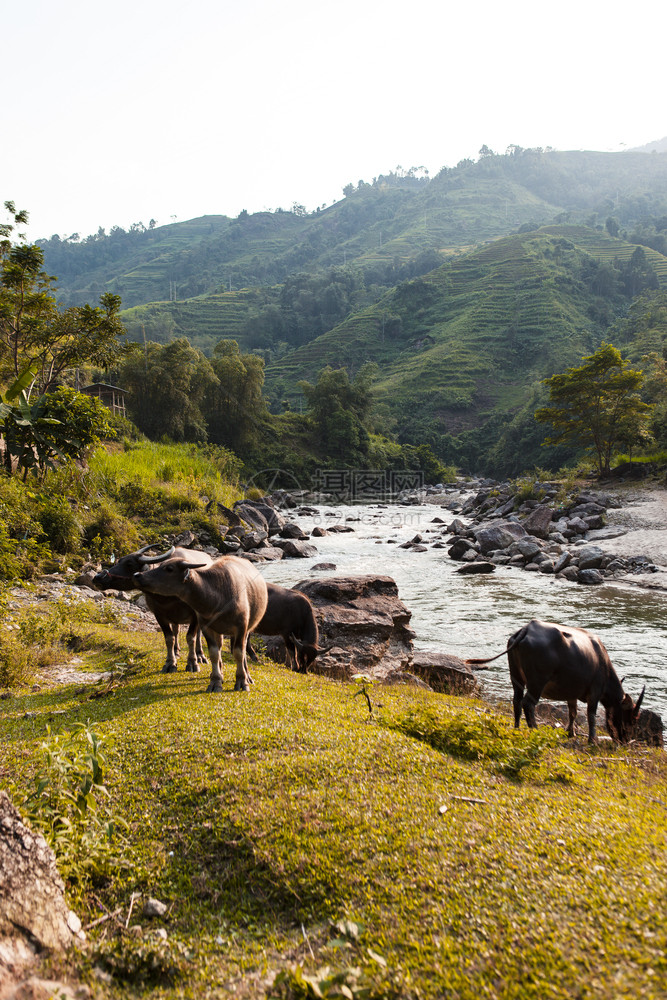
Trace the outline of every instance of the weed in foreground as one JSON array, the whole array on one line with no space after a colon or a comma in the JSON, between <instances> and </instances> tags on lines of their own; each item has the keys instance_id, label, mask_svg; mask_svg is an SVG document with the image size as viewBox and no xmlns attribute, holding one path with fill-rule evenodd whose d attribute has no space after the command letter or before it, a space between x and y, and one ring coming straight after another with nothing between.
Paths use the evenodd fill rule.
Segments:
<instances>
[{"instance_id":1,"label":"weed in foreground","mask_svg":"<svg viewBox=\"0 0 667 1000\"><path fill-rule=\"evenodd\" d=\"M48 726L46 736L40 747L41 762L34 775L32 789L22 794L15 789L13 798L18 808L43 834L56 855L60 873L66 881L84 888L89 882L104 876L121 862L116 853L115 845L126 825L123 819L105 814L99 807L99 800L109 795L103 781L106 757L103 747L104 741L89 724L77 723L70 729L54 735Z\"/></svg>"}]
</instances>

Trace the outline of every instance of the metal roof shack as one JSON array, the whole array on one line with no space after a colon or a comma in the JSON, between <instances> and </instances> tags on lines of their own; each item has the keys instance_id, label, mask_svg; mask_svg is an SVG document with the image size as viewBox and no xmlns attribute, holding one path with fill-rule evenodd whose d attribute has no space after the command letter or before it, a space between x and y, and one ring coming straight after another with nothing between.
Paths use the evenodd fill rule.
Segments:
<instances>
[{"instance_id":1,"label":"metal roof shack","mask_svg":"<svg viewBox=\"0 0 667 1000\"><path fill-rule=\"evenodd\" d=\"M125 400L126 390L109 384L101 383L96 383L79 389L81 393L98 398L102 404L108 407L114 414L118 414L124 417L126 416Z\"/></svg>"}]
</instances>

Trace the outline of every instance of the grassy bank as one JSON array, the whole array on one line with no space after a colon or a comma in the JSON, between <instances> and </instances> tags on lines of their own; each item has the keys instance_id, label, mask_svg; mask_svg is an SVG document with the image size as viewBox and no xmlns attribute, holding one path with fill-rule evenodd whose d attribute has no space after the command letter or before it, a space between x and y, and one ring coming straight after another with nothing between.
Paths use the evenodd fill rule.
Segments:
<instances>
[{"instance_id":1,"label":"grassy bank","mask_svg":"<svg viewBox=\"0 0 667 1000\"><path fill-rule=\"evenodd\" d=\"M406 688L368 689L372 711L357 687L294 674L264 662L255 667L251 694L234 694L228 661L222 695L206 695L204 675L160 674L163 654L158 634L136 632L104 606L70 625L68 643L78 634L81 671L113 668L112 676L92 685L46 686L30 693L17 689L2 706L2 784L44 827L60 830L61 869L69 872L69 897L89 928L89 947L71 956L68 967L106 997L314 997L591 998L664 996L667 968L665 754L644 748L589 747L549 728L514 733L507 716L474 700L449 698ZM89 789L90 808L77 812L64 793L69 780L77 786L92 759L101 761L107 796ZM165 917L145 918L137 893L166 903ZM69 835L54 820L59 810L71 818Z\"/></svg>"},{"instance_id":2,"label":"grassy bank","mask_svg":"<svg viewBox=\"0 0 667 1000\"><path fill-rule=\"evenodd\" d=\"M94 449L84 467L68 463L49 473L42 482L31 478L24 483L17 477L0 473L0 583L15 579L28 579L40 572L80 567L87 560L111 559L132 550L142 543L157 541L166 533L178 533L188 528L208 532L215 543L220 518L210 516L207 506L212 499L230 505L242 495L239 482L240 461L230 452L220 446L164 443L127 439Z\"/></svg>"}]
</instances>

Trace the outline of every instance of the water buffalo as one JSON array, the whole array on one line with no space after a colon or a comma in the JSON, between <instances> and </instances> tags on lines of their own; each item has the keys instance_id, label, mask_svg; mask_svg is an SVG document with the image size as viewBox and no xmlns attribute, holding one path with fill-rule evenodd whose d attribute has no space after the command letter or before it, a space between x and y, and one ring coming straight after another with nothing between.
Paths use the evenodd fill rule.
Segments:
<instances>
[{"instance_id":1,"label":"water buffalo","mask_svg":"<svg viewBox=\"0 0 667 1000\"><path fill-rule=\"evenodd\" d=\"M320 653L326 652L330 647L318 647L318 628L313 607L309 599L299 591L284 588L267 582L267 593L268 599L266 612L253 631L263 636L281 636L285 645L285 663L293 669L305 673L310 665ZM251 646L247 651L251 657L256 658Z\"/></svg>"},{"instance_id":2,"label":"water buffalo","mask_svg":"<svg viewBox=\"0 0 667 1000\"><path fill-rule=\"evenodd\" d=\"M587 702L588 743L595 743L596 714L599 702L605 709L607 730L616 742L627 742L638 717L645 690L643 689L636 703L624 691L605 647L597 637L583 629L566 627L534 619L510 636L506 650L492 657L466 660L469 665L485 664L507 653L512 686L515 727L519 727L522 707L528 727L536 727L535 707L541 697L567 702L569 713L568 735L574 736L578 701Z\"/></svg>"},{"instance_id":3,"label":"water buffalo","mask_svg":"<svg viewBox=\"0 0 667 1000\"><path fill-rule=\"evenodd\" d=\"M154 615L164 636L167 654L163 672L167 673L176 672L179 653L178 633L180 624L187 624L188 656L186 666L186 672L198 672L200 663L206 662L201 643L201 636L196 615L190 607L178 599L146 592L146 602L149 609ZM204 552L174 547L159 555L145 555L154 545L147 545L136 552L130 553L96 575L92 581L99 590L114 590L125 591L138 589L133 578L135 573L172 558L184 559L192 563L211 563L211 558Z\"/></svg>"},{"instance_id":4,"label":"water buffalo","mask_svg":"<svg viewBox=\"0 0 667 1000\"><path fill-rule=\"evenodd\" d=\"M152 569L134 574L135 586L146 592L179 599L193 610L207 641L212 669L208 692L222 691L222 676L220 668L220 651L223 635L230 635L231 650L236 662L236 675L235 690L248 691L251 680L247 668L246 645L249 632L255 628L265 614L267 603L267 587L263 578L250 561L232 556L225 556L207 565L202 562L195 564L185 559L169 559Z\"/></svg>"}]
</instances>

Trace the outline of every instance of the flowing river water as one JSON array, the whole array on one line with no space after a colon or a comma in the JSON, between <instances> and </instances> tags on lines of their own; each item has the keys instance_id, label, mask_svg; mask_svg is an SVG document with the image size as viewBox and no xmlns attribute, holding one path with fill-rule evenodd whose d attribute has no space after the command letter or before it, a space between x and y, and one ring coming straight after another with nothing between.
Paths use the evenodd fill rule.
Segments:
<instances>
[{"instance_id":1,"label":"flowing river water","mask_svg":"<svg viewBox=\"0 0 667 1000\"><path fill-rule=\"evenodd\" d=\"M635 698L646 683L645 707L667 716L667 593L614 583L598 586L584 586L545 575L501 566L491 575L460 575L455 571L462 565L449 559L446 547L419 552L398 547L418 533L428 542L442 536L453 515L437 506L427 504L416 506L386 505L319 507L316 515L295 517L305 531L347 522L355 531L310 539L319 552L309 559L287 559L260 565L265 579L288 587L316 576L373 574L391 576L397 584L400 598L412 613L411 626L416 633L415 648L452 654L462 658L488 656L504 651L508 636L533 618L589 629L600 636L620 677L625 677L625 689ZM477 675L485 692L494 697L512 699L506 656L502 656ZM336 570L312 572L312 566L322 562L335 563ZM439 516L445 524L432 523Z\"/></svg>"}]
</instances>

